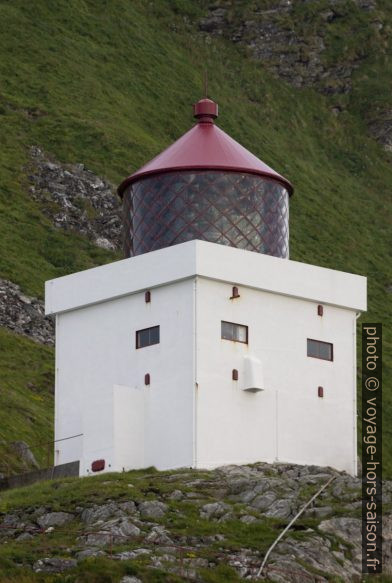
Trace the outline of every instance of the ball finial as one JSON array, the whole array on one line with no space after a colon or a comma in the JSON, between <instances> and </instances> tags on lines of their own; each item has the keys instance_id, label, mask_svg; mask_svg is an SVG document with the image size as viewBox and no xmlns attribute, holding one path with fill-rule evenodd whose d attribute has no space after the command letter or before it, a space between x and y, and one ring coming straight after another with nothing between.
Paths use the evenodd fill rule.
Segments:
<instances>
[{"instance_id":1,"label":"ball finial","mask_svg":"<svg viewBox=\"0 0 392 583\"><path fill-rule=\"evenodd\" d=\"M218 104L212 100L208 98L204 98L195 103L193 107L194 111L194 117L198 119L199 122L204 123L213 123L213 120L218 117Z\"/></svg>"}]
</instances>

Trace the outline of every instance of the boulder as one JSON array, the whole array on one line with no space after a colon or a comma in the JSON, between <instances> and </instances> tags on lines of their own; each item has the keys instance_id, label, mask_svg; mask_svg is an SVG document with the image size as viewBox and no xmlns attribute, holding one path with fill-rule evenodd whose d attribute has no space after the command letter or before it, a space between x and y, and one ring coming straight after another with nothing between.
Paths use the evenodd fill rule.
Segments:
<instances>
[{"instance_id":1,"label":"boulder","mask_svg":"<svg viewBox=\"0 0 392 583\"><path fill-rule=\"evenodd\" d=\"M200 510L200 514L201 518L208 519L208 520L213 519L220 519L230 511L230 506L224 503L220 502L215 502L213 503L209 503L204 505Z\"/></svg>"},{"instance_id":2,"label":"boulder","mask_svg":"<svg viewBox=\"0 0 392 583\"><path fill-rule=\"evenodd\" d=\"M49 573L62 573L77 566L77 561L74 559L56 558L46 558L40 559L35 562L33 566L33 570L38 573L38 572Z\"/></svg>"},{"instance_id":3,"label":"boulder","mask_svg":"<svg viewBox=\"0 0 392 583\"><path fill-rule=\"evenodd\" d=\"M287 519L292 515L293 507L291 500L286 499L282 499L272 503L272 504L265 513L265 516L272 518Z\"/></svg>"},{"instance_id":4,"label":"boulder","mask_svg":"<svg viewBox=\"0 0 392 583\"><path fill-rule=\"evenodd\" d=\"M50 513L43 514L37 518L37 522L41 528L46 529L52 527L61 526L69 522L75 518L72 514L64 512L48 512Z\"/></svg>"},{"instance_id":5,"label":"boulder","mask_svg":"<svg viewBox=\"0 0 392 583\"><path fill-rule=\"evenodd\" d=\"M345 517L341 516L322 521L318 527L321 532L332 534L341 538L352 544L360 544L361 540L361 520L358 518Z\"/></svg>"},{"instance_id":6,"label":"boulder","mask_svg":"<svg viewBox=\"0 0 392 583\"><path fill-rule=\"evenodd\" d=\"M26 442L22 441L16 441L11 444L11 447L19 458L22 460L27 468L39 468L39 465L34 456L29 446Z\"/></svg>"},{"instance_id":7,"label":"boulder","mask_svg":"<svg viewBox=\"0 0 392 583\"><path fill-rule=\"evenodd\" d=\"M173 542L169 535L168 531L162 526L154 526L146 538L146 542L154 544L163 545L172 545Z\"/></svg>"},{"instance_id":8,"label":"boulder","mask_svg":"<svg viewBox=\"0 0 392 583\"><path fill-rule=\"evenodd\" d=\"M75 556L78 561L87 558L101 556L105 556L106 554L105 552L100 549L96 548L88 548L81 551L77 552Z\"/></svg>"},{"instance_id":9,"label":"boulder","mask_svg":"<svg viewBox=\"0 0 392 583\"><path fill-rule=\"evenodd\" d=\"M104 521L111 517L115 516L119 516L123 514L122 510L120 509L118 505L112 502L106 504L87 508L82 512L81 517L82 521L88 525L96 524L99 521Z\"/></svg>"},{"instance_id":10,"label":"boulder","mask_svg":"<svg viewBox=\"0 0 392 583\"><path fill-rule=\"evenodd\" d=\"M142 519L158 519L164 516L168 509L167 505L165 503L155 500L149 500L151 501L146 501L139 504L138 508L140 515Z\"/></svg>"},{"instance_id":11,"label":"boulder","mask_svg":"<svg viewBox=\"0 0 392 583\"><path fill-rule=\"evenodd\" d=\"M267 510L277 498L277 496L274 491L269 491L264 494L260 495L259 495L254 499L250 505L251 507L263 512Z\"/></svg>"},{"instance_id":12,"label":"boulder","mask_svg":"<svg viewBox=\"0 0 392 583\"><path fill-rule=\"evenodd\" d=\"M23 532L23 533L19 535L16 539L18 541L24 541L31 540L33 537L33 535L28 532Z\"/></svg>"},{"instance_id":13,"label":"boulder","mask_svg":"<svg viewBox=\"0 0 392 583\"><path fill-rule=\"evenodd\" d=\"M139 549L135 549L131 551L125 551L118 553L113 556L117 559L122 560L132 560L138 557L152 554L152 552L150 549L140 548Z\"/></svg>"},{"instance_id":14,"label":"boulder","mask_svg":"<svg viewBox=\"0 0 392 583\"><path fill-rule=\"evenodd\" d=\"M249 515L245 515L240 518L240 521L245 524L251 524L259 521L255 516Z\"/></svg>"},{"instance_id":15,"label":"boulder","mask_svg":"<svg viewBox=\"0 0 392 583\"><path fill-rule=\"evenodd\" d=\"M182 500L184 498L184 494L179 490L174 490L168 497L169 500L178 501Z\"/></svg>"},{"instance_id":16,"label":"boulder","mask_svg":"<svg viewBox=\"0 0 392 583\"><path fill-rule=\"evenodd\" d=\"M128 539L135 538L141 535L141 530L127 518L123 517L124 518L116 518L100 524L97 532L86 534L84 540L85 544L89 546L95 546L99 547L114 543L124 543Z\"/></svg>"}]
</instances>

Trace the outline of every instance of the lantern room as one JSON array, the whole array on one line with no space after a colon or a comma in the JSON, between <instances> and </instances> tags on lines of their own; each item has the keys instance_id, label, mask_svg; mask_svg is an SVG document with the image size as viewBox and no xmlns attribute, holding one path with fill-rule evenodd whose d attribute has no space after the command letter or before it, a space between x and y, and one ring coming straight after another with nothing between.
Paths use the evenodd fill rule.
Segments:
<instances>
[{"instance_id":1,"label":"lantern room","mask_svg":"<svg viewBox=\"0 0 392 583\"><path fill-rule=\"evenodd\" d=\"M217 126L214 122L218 115L218 105L212 100L205 98L194 104L194 113L197 123L171 146L121 183L117 192L123 199L125 256L130 257L189 241L197 239L283 258L289 258L289 198L293 190L289 182L247 150Z\"/></svg>"}]
</instances>

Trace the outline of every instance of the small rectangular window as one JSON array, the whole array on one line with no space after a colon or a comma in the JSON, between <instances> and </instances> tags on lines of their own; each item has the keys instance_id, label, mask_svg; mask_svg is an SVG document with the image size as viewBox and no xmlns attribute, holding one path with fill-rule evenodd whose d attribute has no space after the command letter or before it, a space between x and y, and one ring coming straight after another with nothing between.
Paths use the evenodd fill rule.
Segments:
<instances>
[{"instance_id":1,"label":"small rectangular window","mask_svg":"<svg viewBox=\"0 0 392 583\"><path fill-rule=\"evenodd\" d=\"M137 331L136 334L136 349L141 348L152 345L160 343L160 326L156 326Z\"/></svg>"},{"instance_id":2,"label":"small rectangular window","mask_svg":"<svg viewBox=\"0 0 392 583\"><path fill-rule=\"evenodd\" d=\"M223 321L221 323L221 338L224 339L244 343L248 343L248 327L244 325L237 324Z\"/></svg>"},{"instance_id":3,"label":"small rectangular window","mask_svg":"<svg viewBox=\"0 0 392 583\"><path fill-rule=\"evenodd\" d=\"M307 339L307 356L322 359L324 360L333 361L333 344L326 342L311 339Z\"/></svg>"}]
</instances>

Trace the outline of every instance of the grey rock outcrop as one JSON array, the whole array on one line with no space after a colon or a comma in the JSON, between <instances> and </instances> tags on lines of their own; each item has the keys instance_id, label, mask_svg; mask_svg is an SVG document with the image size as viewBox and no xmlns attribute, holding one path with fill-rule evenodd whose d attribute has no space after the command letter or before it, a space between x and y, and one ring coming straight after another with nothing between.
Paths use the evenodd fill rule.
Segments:
<instances>
[{"instance_id":1,"label":"grey rock outcrop","mask_svg":"<svg viewBox=\"0 0 392 583\"><path fill-rule=\"evenodd\" d=\"M392 152L392 109L388 109L377 114L377 115L369 124L369 128L371 133L378 142L383 146L384 150L388 152Z\"/></svg>"},{"instance_id":2,"label":"grey rock outcrop","mask_svg":"<svg viewBox=\"0 0 392 583\"><path fill-rule=\"evenodd\" d=\"M205 518L209 520L214 519L219 519L221 518L230 511L230 506L224 503L220 502L216 502L212 503L206 504L200 509L200 514L201 518Z\"/></svg>"},{"instance_id":3,"label":"grey rock outcrop","mask_svg":"<svg viewBox=\"0 0 392 583\"><path fill-rule=\"evenodd\" d=\"M332 60L326 56L330 50L331 36L335 23L346 19L349 27L351 12L355 10L371 13L376 7L376 0L354 0L350 8L344 0L330 0L326 9L318 11L309 11L307 25L303 27L303 19L297 19L295 10L299 4L288 0L271 0L267 5L261 6L257 4L249 6L245 3L236 10L227 2L214 3L210 7L207 14L199 23L199 30L206 35L223 37L246 48L249 53L254 59L262 62L264 66L281 79L297 87L312 86L326 94L346 93L351 90L351 75L366 56L366 47L360 46L356 52L344 53ZM378 17L369 17L369 23L380 23L378 30L382 30L383 24Z\"/></svg>"},{"instance_id":4,"label":"grey rock outcrop","mask_svg":"<svg viewBox=\"0 0 392 583\"><path fill-rule=\"evenodd\" d=\"M82 512L81 517L82 521L88 525L94 524L100 521L101 522L113 517L121 517L125 515L125 514L121 507L113 502L108 503L103 505L94 506L90 508L87 508ZM134 506L131 507L135 507L133 503L130 503Z\"/></svg>"},{"instance_id":5,"label":"grey rock outcrop","mask_svg":"<svg viewBox=\"0 0 392 583\"><path fill-rule=\"evenodd\" d=\"M264 511L268 510L275 501L276 499L276 494L272 491L270 491L255 497L251 503L251 507L255 509L260 511Z\"/></svg>"},{"instance_id":6,"label":"grey rock outcrop","mask_svg":"<svg viewBox=\"0 0 392 583\"><path fill-rule=\"evenodd\" d=\"M198 23L200 33L209 43L212 36L222 38L238 46L254 60L260 63L276 77L296 87L311 87L324 94L334 96L351 93L353 85L353 75L360 66L376 54L380 58L387 53L389 30L388 15L383 4L374 0L328 0L314 9L310 0L271 0L261 3L237 3L224 0L219 0L208 7L205 15ZM379 112L376 104L370 106L365 116L369 132L387 152L392 152L392 102L388 101ZM330 110L338 116L350 104L336 96ZM250 90L250 100L258 101L257 91ZM350 44L344 40L350 36L355 41Z\"/></svg>"},{"instance_id":7,"label":"grey rock outcrop","mask_svg":"<svg viewBox=\"0 0 392 583\"><path fill-rule=\"evenodd\" d=\"M105 556L106 556L106 552L102 550L97 548L92 547L94 548L87 548L81 551L77 552L75 556L77 560L81 560L92 557Z\"/></svg>"},{"instance_id":8,"label":"grey rock outcrop","mask_svg":"<svg viewBox=\"0 0 392 583\"><path fill-rule=\"evenodd\" d=\"M169 499L175 501L179 501L183 499L184 498L184 494L179 490L175 490L169 495Z\"/></svg>"},{"instance_id":9,"label":"grey rock outcrop","mask_svg":"<svg viewBox=\"0 0 392 583\"><path fill-rule=\"evenodd\" d=\"M32 163L29 169L30 194L41 206L42 212L51 219L55 227L76 232L90 239L96 245L111 251L120 249L122 244L122 225L120 203L112 185L95 175L82 164L64 165L50 159L37 146L30 149ZM50 345L54 345L54 319L50 316L45 316L44 301L23 293L18 285L0 277L0 325L40 343Z\"/></svg>"},{"instance_id":10,"label":"grey rock outcrop","mask_svg":"<svg viewBox=\"0 0 392 583\"><path fill-rule=\"evenodd\" d=\"M26 442L22 441L15 441L10 444L10 447L24 464L26 469L29 468L39 468L39 465L35 458L35 457L29 446Z\"/></svg>"},{"instance_id":11,"label":"grey rock outcrop","mask_svg":"<svg viewBox=\"0 0 392 583\"><path fill-rule=\"evenodd\" d=\"M38 573L40 572L45 573L61 573L77 566L77 562L75 559L57 558L43 558L35 562L33 566L33 570Z\"/></svg>"},{"instance_id":12,"label":"grey rock outcrop","mask_svg":"<svg viewBox=\"0 0 392 583\"><path fill-rule=\"evenodd\" d=\"M151 543L162 545L169 545L173 544L173 542L164 526L154 526L151 532L146 538L146 542Z\"/></svg>"},{"instance_id":13,"label":"grey rock outcrop","mask_svg":"<svg viewBox=\"0 0 392 583\"><path fill-rule=\"evenodd\" d=\"M19 286L7 280L0 278L0 326L3 326L17 333L28 337L37 342L50 345L54 345L54 322L52 318L45 316L44 302L33 297L27 295L22 292Z\"/></svg>"},{"instance_id":14,"label":"grey rock outcrop","mask_svg":"<svg viewBox=\"0 0 392 583\"><path fill-rule=\"evenodd\" d=\"M121 560L128 560L137 558L141 556L144 556L152 554L152 550L143 548L139 548L131 551L124 551L116 554L114 558Z\"/></svg>"},{"instance_id":15,"label":"grey rock outcrop","mask_svg":"<svg viewBox=\"0 0 392 583\"><path fill-rule=\"evenodd\" d=\"M166 504L155 500L147 501L143 502L139 505L138 509L142 518L154 519L158 519L164 516L168 508Z\"/></svg>"},{"instance_id":16,"label":"grey rock outcrop","mask_svg":"<svg viewBox=\"0 0 392 583\"><path fill-rule=\"evenodd\" d=\"M91 547L99 547L114 543L115 542L124 543L126 540L140 536L141 531L133 522L126 518L117 518L104 522L100 523L97 531L87 534L84 538L84 545Z\"/></svg>"},{"instance_id":17,"label":"grey rock outcrop","mask_svg":"<svg viewBox=\"0 0 392 583\"><path fill-rule=\"evenodd\" d=\"M45 529L51 527L61 526L71 521L74 517L72 514L64 512L49 512L51 513L46 513L42 515L37 519L37 523L38 523L40 527Z\"/></svg>"},{"instance_id":18,"label":"grey rock outcrop","mask_svg":"<svg viewBox=\"0 0 392 583\"><path fill-rule=\"evenodd\" d=\"M359 575L361 570L361 559L356 556L351 560L347 559L343 549L346 551L347 555L351 552L349 543L344 547L338 551L332 550L330 541L326 538L313 534L306 540L299 541L289 537L277 546L275 551L272 553L270 562L266 571L267 576L274 581L281 581L282 573L286 575L286 580L293 573L295 576L301 565L306 564L313 570L340 578L344 581L352 581L354 577ZM328 578L321 577L313 579L313 581L323 581L327 582ZM291 577L287 580L294 581ZM309 569L307 571L309 575Z\"/></svg>"},{"instance_id":19,"label":"grey rock outcrop","mask_svg":"<svg viewBox=\"0 0 392 583\"><path fill-rule=\"evenodd\" d=\"M293 505L291 501L283 498L283 499L277 501L271 505L265 514L265 516L269 517L282 519L286 519L290 517L294 514L293 509Z\"/></svg>"},{"instance_id":20,"label":"grey rock outcrop","mask_svg":"<svg viewBox=\"0 0 392 583\"><path fill-rule=\"evenodd\" d=\"M122 244L122 227L120 203L112 185L89 170L82 164L61 164L56 161L49 159L39 147L32 147L30 151L32 162L29 177L31 184L29 191L32 197L41 204L42 211L51 219L55 227L76 232L87 237L96 245L108 250L120 249Z\"/></svg>"}]
</instances>

